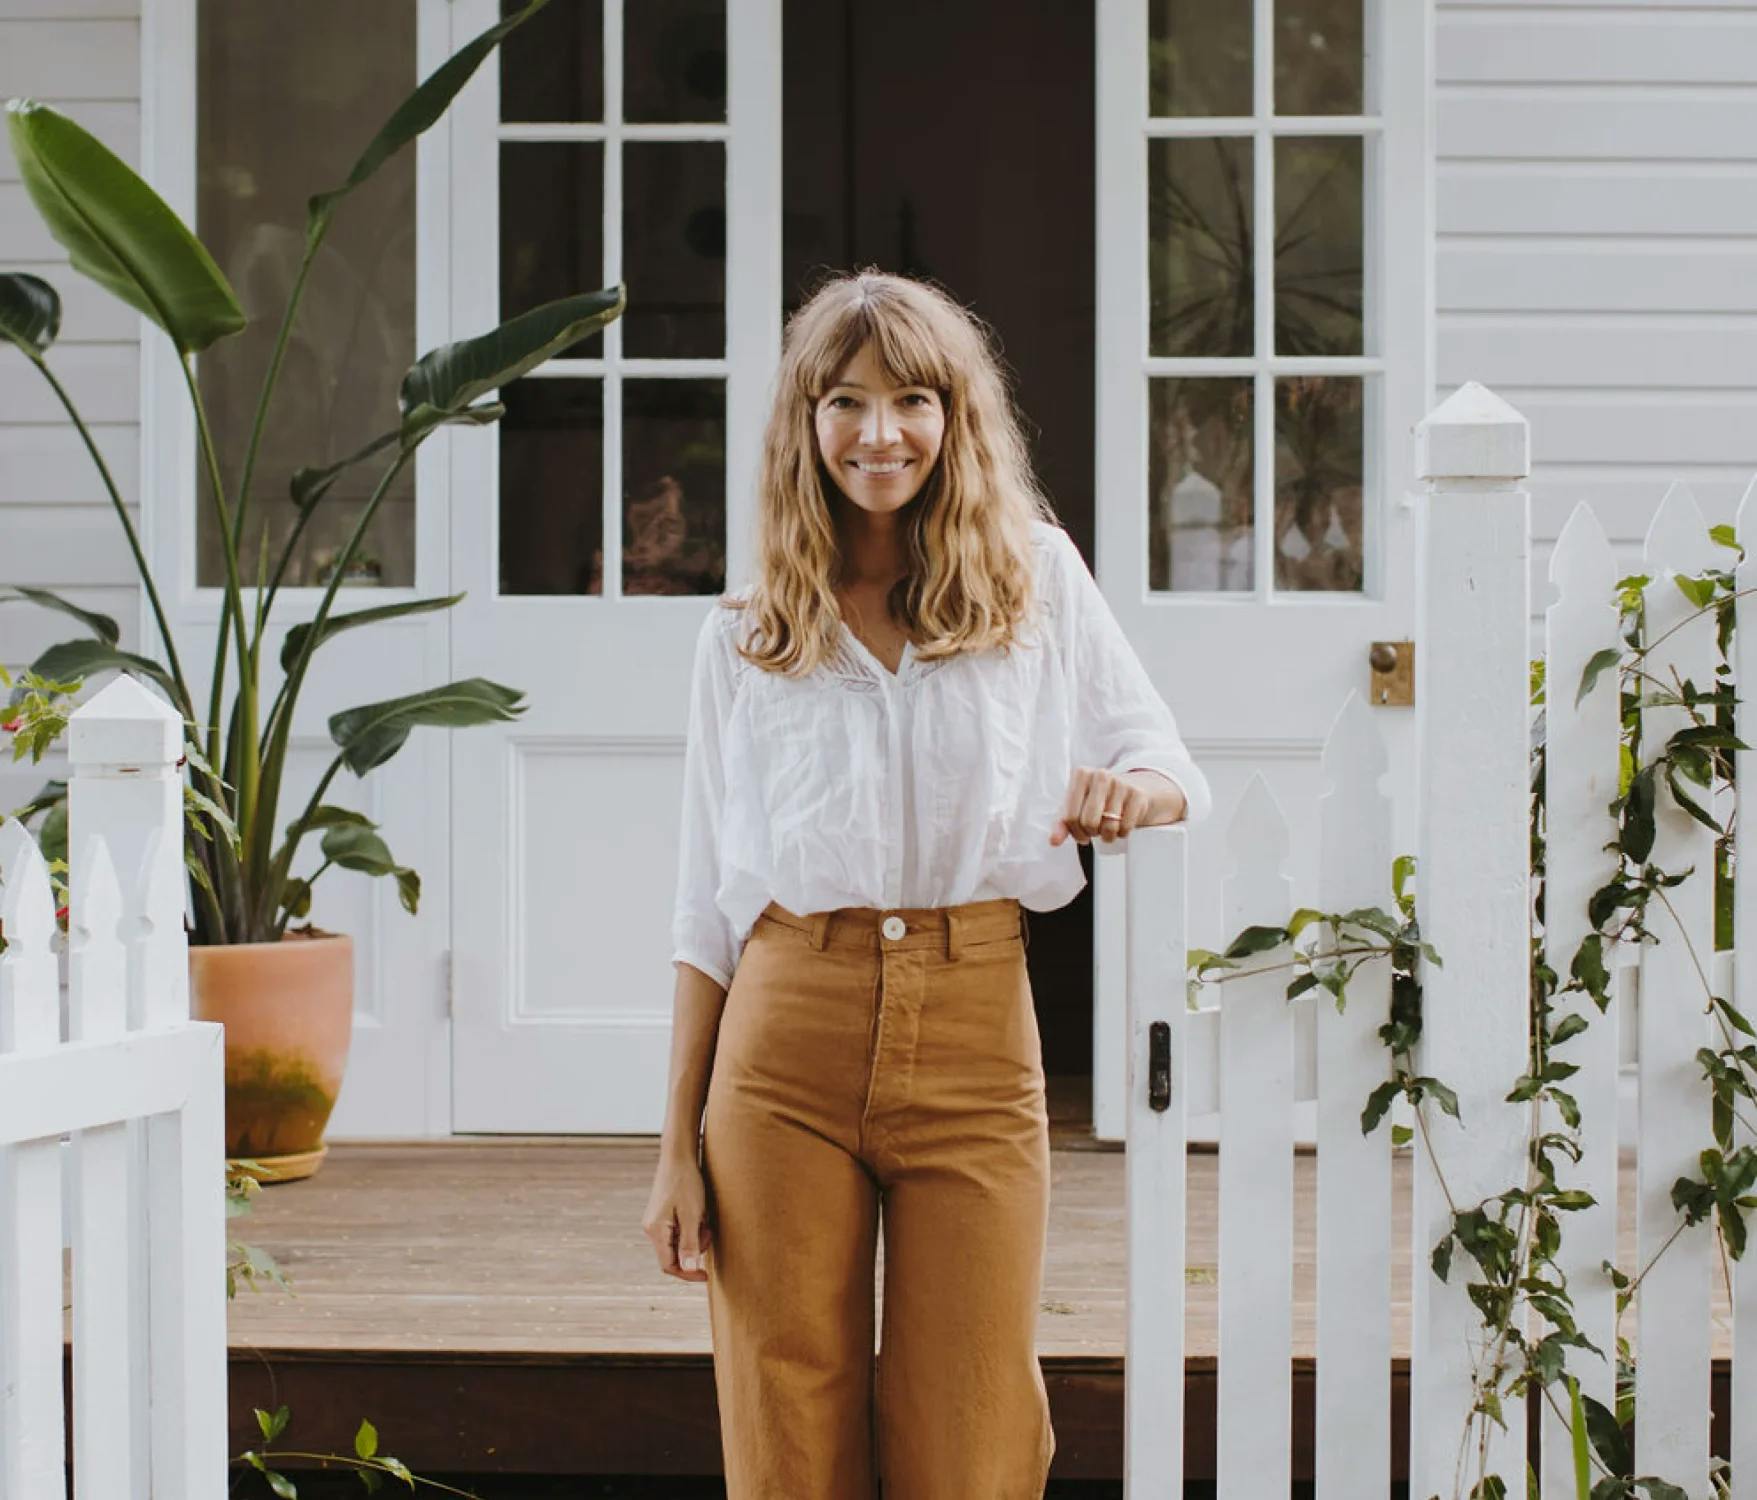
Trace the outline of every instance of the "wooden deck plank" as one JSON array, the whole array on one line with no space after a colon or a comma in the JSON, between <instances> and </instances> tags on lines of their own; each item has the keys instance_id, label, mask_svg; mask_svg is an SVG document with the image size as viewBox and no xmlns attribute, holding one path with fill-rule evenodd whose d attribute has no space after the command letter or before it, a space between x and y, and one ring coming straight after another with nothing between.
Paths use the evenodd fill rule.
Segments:
<instances>
[{"instance_id":1,"label":"wooden deck plank","mask_svg":"<svg viewBox=\"0 0 1757 1500\"><path fill-rule=\"evenodd\" d=\"M695 1356L710 1353L705 1289L660 1275L638 1226L652 1179L657 1144L648 1139L573 1138L336 1145L318 1177L262 1192L253 1215L233 1223L233 1233L274 1253L298 1295L241 1292L230 1308L232 1346L261 1351L582 1356ZM1113 1151L1058 1149L1052 1155L1051 1219L1038 1347L1044 1360L1120 1360L1124 1344L1123 1156ZM1205 1361L1216 1357L1217 1155L1196 1151L1190 1161L1188 1328L1190 1354ZM1294 1356L1310 1362L1315 1350L1315 1158L1300 1152L1295 1162ZM1402 1360L1408 1352L1408 1153L1400 1153L1395 1172L1393 1246L1393 1355ZM1726 1289L1716 1277L1713 1335L1717 1359L1731 1355ZM1633 1259L1633 1162L1624 1160L1622 1263Z\"/></svg>"}]
</instances>

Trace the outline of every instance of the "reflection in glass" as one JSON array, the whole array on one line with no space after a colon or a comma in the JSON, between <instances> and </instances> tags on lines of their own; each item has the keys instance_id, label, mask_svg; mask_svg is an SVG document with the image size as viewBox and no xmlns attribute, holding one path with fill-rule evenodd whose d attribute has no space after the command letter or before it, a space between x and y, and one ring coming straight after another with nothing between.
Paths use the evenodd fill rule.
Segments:
<instances>
[{"instance_id":1,"label":"reflection in glass","mask_svg":"<svg viewBox=\"0 0 1757 1500\"><path fill-rule=\"evenodd\" d=\"M1275 587L1287 590L1359 591L1363 585L1363 380L1357 377L1316 376L1279 379L1275 382L1276 457L1275 462Z\"/></svg>"},{"instance_id":2,"label":"reflection in glass","mask_svg":"<svg viewBox=\"0 0 1757 1500\"><path fill-rule=\"evenodd\" d=\"M1252 0L1149 0L1149 113L1153 116L1236 116L1252 114Z\"/></svg>"},{"instance_id":3,"label":"reflection in glass","mask_svg":"<svg viewBox=\"0 0 1757 1500\"><path fill-rule=\"evenodd\" d=\"M548 6L513 31L500 45L501 119L510 122L594 122L603 120L602 0L561 0ZM523 8L525 0L501 0L502 17Z\"/></svg>"},{"instance_id":4,"label":"reflection in glass","mask_svg":"<svg viewBox=\"0 0 1757 1500\"><path fill-rule=\"evenodd\" d=\"M726 569L725 382L721 379L630 379L623 384L623 594L714 595L724 590Z\"/></svg>"},{"instance_id":5,"label":"reflection in glass","mask_svg":"<svg viewBox=\"0 0 1757 1500\"><path fill-rule=\"evenodd\" d=\"M510 142L500 146L500 310L503 321L548 301L601 289L603 281L603 146L596 142ZM597 333L562 353L573 357L602 354L601 337Z\"/></svg>"},{"instance_id":6,"label":"reflection in glass","mask_svg":"<svg viewBox=\"0 0 1757 1500\"><path fill-rule=\"evenodd\" d=\"M303 256L307 197L344 180L360 150L416 82L414 8L388 6L376 25L358 28L355 7L340 0L306 0L295 24L281 7L202 1L197 18L197 231L236 290L251 323L245 332L209 348L197 360L199 385L213 427L221 470L233 483L239 475L260 389L290 288ZM288 490L295 469L335 462L396 425L398 383L415 356L415 154L404 151L390 160L342 206L309 279L278 382L273 415L261 444L238 557L247 578L253 578L265 532L271 576L300 518ZM281 580L288 586L324 584L385 466L375 461L347 471L312 513ZM347 582L410 586L415 570L414 480L411 466L393 484L348 572ZM220 586L227 576L219 524L205 496L196 509L197 585Z\"/></svg>"},{"instance_id":7,"label":"reflection in glass","mask_svg":"<svg viewBox=\"0 0 1757 1500\"><path fill-rule=\"evenodd\" d=\"M1253 253L1252 142L1236 138L1156 139L1149 142L1148 173L1150 316L1149 351L1154 356L1239 356L1253 353Z\"/></svg>"},{"instance_id":8,"label":"reflection in glass","mask_svg":"<svg viewBox=\"0 0 1757 1500\"><path fill-rule=\"evenodd\" d=\"M1362 353L1363 224L1363 155L1361 138L1283 138L1275 142L1275 349L1282 356L1358 354Z\"/></svg>"},{"instance_id":9,"label":"reflection in glass","mask_svg":"<svg viewBox=\"0 0 1757 1500\"><path fill-rule=\"evenodd\" d=\"M625 78L624 118L631 122L723 122L727 119L726 0L640 0L624 4Z\"/></svg>"},{"instance_id":10,"label":"reflection in glass","mask_svg":"<svg viewBox=\"0 0 1757 1500\"><path fill-rule=\"evenodd\" d=\"M1253 587L1253 382L1248 378L1157 378L1149 380L1149 588L1156 591L1237 591Z\"/></svg>"},{"instance_id":11,"label":"reflection in glass","mask_svg":"<svg viewBox=\"0 0 1757 1500\"><path fill-rule=\"evenodd\" d=\"M602 592L603 386L599 379L525 378L501 390L507 413L499 424L499 577L501 594L597 594Z\"/></svg>"},{"instance_id":12,"label":"reflection in glass","mask_svg":"<svg viewBox=\"0 0 1757 1500\"><path fill-rule=\"evenodd\" d=\"M624 354L633 357L672 358L719 358L725 355L725 292L726 283L725 146L719 142L629 142L624 148L624 264L629 267L630 303L621 321Z\"/></svg>"},{"instance_id":13,"label":"reflection in glass","mask_svg":"<svg viewBox=\"0 0 1757 1500\"><path fill-rule=\"evenodd\" d=\"M1274 111L1280 115L1362 114L1363 110L1363 45L1362 0L1275 0L1274 77Z\"/></svg>"}]
</instances>

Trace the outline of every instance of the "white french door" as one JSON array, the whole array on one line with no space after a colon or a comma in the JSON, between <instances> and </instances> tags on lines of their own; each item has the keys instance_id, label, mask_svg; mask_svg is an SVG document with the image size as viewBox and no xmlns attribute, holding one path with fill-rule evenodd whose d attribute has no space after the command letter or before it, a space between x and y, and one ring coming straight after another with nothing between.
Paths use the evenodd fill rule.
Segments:
<instances>
[{"instance_id":1,"label":"white french door","mask_svg":"<svg viewBox=\"0 0 1757 1500\"><path fill-rule=\"evenodd\" d=\"M1367 694L1371 643L1406 640L1413 631L1413 426L1427 411L1432 385L1431 8L1427 0L1262 0L1227 6L1175 6L1159 0L1100 0L1097 9L1097 578L1215 788L1215 816L1191 833L1191 942L1221 946L1220 892L1231 812L1251 773L1261 772L1294 820L1294 897L1311 888L1321 743L1350 690ZM1123 1136L1123 860L1095 861L1095 1126L1102 1137ZM1379 709L1395 769L1412 763L1413 710ZM1393 769L1398 849L1411 848L1414 789Z\"/></svg>"},{"instance_id":2,"label":"white french door","mask_svg":"<svg viewBox=\"0 0 1757 1500\"><path fill-rule=\"evenodd\" d=\"M518 722L455 734L452 745L453 1129L468 1132L654 1132L662 1121L674 972L669 959L689 669L702 612L743 574L759 442L781 332L780 0L558 0L516 33L456 102L451 119L451 321L457 338L552 298L625 282L629 308L617 323L500 393L508 414L495 428L450 435L451 587L468 595L450 614L453 677L485 676L526 691L530 708ZM452 27L459 42L498 18L498 0L455 0Z\"/></svg>"}]
</instances>

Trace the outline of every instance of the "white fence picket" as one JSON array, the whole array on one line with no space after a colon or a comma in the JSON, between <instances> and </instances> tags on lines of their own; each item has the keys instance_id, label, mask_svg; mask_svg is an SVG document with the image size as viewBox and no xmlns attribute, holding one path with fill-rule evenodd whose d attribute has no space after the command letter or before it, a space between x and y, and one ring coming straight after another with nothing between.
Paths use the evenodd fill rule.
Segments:
<instances>
[{"instance_id":1,"label":"white fence picket","mask_svg":"<svg viewBox=\"0 0 1757 1500\"><path fill-rule=\"evenodd\" d=\"M61 1150L56 1138L11 1141L0 1131L0 1496L59 1495L63 1482L66 1434L63 1397ZM47 870L34 842L15 820L0 824L0 922L7 946L0 954L0 1066L45 1054L59 1045L60 1029L54 905Z\"/></svg>"},{"instance_id":2,"label":"white fence picket","mask_svg":"<svg viewBox=\"0 0 1757 1500\"><path fill-rule=\"evenodd\" d=\"M1390 1484L1391 1252L1391 1129L1387 1120L1370 1136L1361 1132L1361 1109L1370 1092L1388 1077L1387 1053L1376 1031L1388 1018L1391 976L1387 963L1364 964L1349 983L1347 1008L1339 1013L1327 990L1308 991L1315 1027L1317 1122L1317 1323L1315 1483L1318 1500L1348 1500L1387 1493ZM1388 769L1388 749L1365 699L1351 692L1327 739L1322 764L1330 790L1320 799L1319 903L1324 910L1347 911L1372 905L1390 911L1391 803L1380 782Z\"/></svg>"},{"instance_id":3,"label":"white fence picket","mask_svg":"<svg viewBox=\"0 0 1757 1500\"><path fill-rule=\"evenodd\" d=\"M1737 623L1734 638L1734 682L1739 691L1735 722L1738 739L1757 748L1757 679L1757 606L1750 593L1757 588L1757 482L1755 478L1743 496L1737 518L1737 536L1748 551L1735 573ZM1733 1266L1733 1321L1730 1407L1735 1412L1757 1412L1757 1215L1746 1215L1751 1236L1744 1254ZM1733 1004L1744 1016L1757 1020L1757 860L1750 860L1734 886ZM1757 1419L1731 1423L1732 1500L1757 1500ZM1757 804L1757 750L1734 751L1734 776L1742 795ZM1741 1123L1736 1128L1740 1142L1757 1148L1757 1137Z\"/></svg>"},{"instance_id":4,"label":"white fence picket","mask_svg":"<svg viewBox=\"0 0 1757 1500\"><path fill-rule=\"evenodd\" d=\"M1621 692L1615 667L1601 672L1592 693L1579 697L1584 670L1598 651L1620 648L1616 559L1593 512L1582 503L1570 515L1551 557L1549 575L1560 596L1546 611L1545 728L1546 858L1544 924L1544 956L1562 984L1568 982L1574 955L1592 930L1588 909L1591 896L1614 877L1620 861L1612 848L1618 830L1609 806L1618 793ZM1574 1304L1577 1325L1603 1354L1571 1350L1567 1369L1578 1377L1583 1393L1614 1409L1616 1290L1601 1267L1617 1261L1619 1008L1614 1001L1602 1015L1587 994L1558 996L1552 1008L1556 1025L1570 1013L1584 1016L1588 1028L1553 1053L1581 1070L1564 1085L1581 1106L1580 1162L1558 1167L1560 1185L1590 1192L1596 1205L1567 1215L1558 1262ZM1571 1435L1567 1423L1546 1405L1542 1431L1543 1494L1557 1497L1574 1493ZM1554 1107L1546 1106L1545 1130L1567 1129Z\"/></svg>"},{"instance_id":5,"label":"white fence picket","mask_svg":"<svg viewBox=\"0 0 1757 1500\"><path fill-rule=\"evenodd\" d=\"M1644 1275L1636 1297L1636 1472L1661 1475L1684 1488L1693 1500L1706 1500L1708 1489L1710 1382L1709 1274L1713 1250L1711 1222L1682 1229L1669 1193L1677 1177L1695 1175L1698 1154L1710 1137L1709 1093L1695 1054L1709 1039L1698 963L1706 968L1713 951L1713 834L1679 808L1663 776L1656 790L1653 864L1670 873L1694 867L1691 877L1650 904L1647 925L1659 941L1641 948L1639 1039L1640 1118L1637 1160L1637 1262ZM1686 487L1673 485L1653 519L1646 539L1646 639L1654 644L1644 666L1657 685L1691 680L1703 690L1713 684L1716 655L1714 615L1698 613L1674 582L1678 574L1695 574L1720 564L1703 515ZM1642 709L1643 766L1663 751L1668 736L1691 721L1682 708L1655 706Z\"/></svg>"},{"instance_id":6,"label":"white fence picket","mask_svg":"<svg viewBox=\"0 0 1757 1500\"><path fill-rule=\"evenodd\" d=\"M1470 382L1452 395L1417 428L1418 473L1432 488L1420 510L1420 621L1425 680L1416 705L1419 753L1418 888L1423 931L1442 957L1442 967L1423 964L1423 1033L1417 1064L1455 1089L1463 1122L1444 1117L1429 1101L1433 1162L1418 1152L1413 1176L1410 1431L1410 1494L1460 1495L1461 1441L1473 1402L1472 1363L1484 1342L1480 1316L1466 1298L1464 1256L1446 1284L1427 1272L1431 1250L1451 1230L1450 1202L1466 1208L1524 1179L1526 1110L1503 1102L1511 1082L1525 1070L1529 974L1528 712L1529 498L1516 481L1529 471L1529 430L1523 417L1485 388ZM1486 1472L1500 1474L1516 1494L1525 1466L1524 1403L1505 1407L1506 1429L1490 1426Z\"/></svg>"},{"instance_id":7,"label":"white fence picket","mask_svg":"<svg viewBox=\"0 0 1757 1500\"><path fill-rule=\"evenodd\" d=\"M1283 969L1225 983L1220 1007L1219 1338L1217 1461L1218 1489L1232 1500L1285 1500L1291 1485L1292 1226L1294 1065L1292 1020L1285 993L1290 976ZM1284 873L1289 853L1289 827L1259 773L1253 776L1228 827L1228 846L1238 861L1222 889L1229 932L1255 924L1280 925L1289 916L1291 883ZM1266 953L1250 960L1252 966L1276 961Z\"/></svg>"},{"instance_id":8,"label":"white fence picket","mask_svg":"<svg viewBox=\"0 0 1757 1500\"><path fill-rule=\"evenodd\" d=\"M75 1132L70 1162L72 1223L75 1487L78 1500L128 1495L133 1454L130 1442L117 1440L132 1430L133 1392L128 1294L130 1279L128 1124L118 1120ZM88 835L71 862L69 957L69 1041L96 1044L120 1039L126 1031L127 953L120 931L124 908L112 860L103 840Z\"/></svg>"},{"instance_id":9,"label":"white fence picket","mask_svg":"<svg viewBox=\"0 0 1757 1500\"><path fill-rule=\"evenodd\" d=\"M1152 826L1135 830L1127 842L1126 1109L1126 1166L1127 1306L1124 1421L1124 1483L1131 1500L1183 1500L1186 1239L1185 1232L1187 1089L1190 1065L1186 1034L1186 830ZM1154 1028L1163 1039L1155 1054Z\"/></svg>"},{"instance_id":10,"label":"white fence picket","mask_svg":"<svg viewBox=\"0 0 1757 1500\"><path fill-rule=\"evenodd\" d=\"M72 716L70 739L69 1037L60 1038L53 897L39 851L16 820L0 825L0 918L8 946L0 955L0 1496L36 1497L64 1493L67 1419L63 1406L62 1134L70 1134L74 1479L80 1500L219 1500L227 1484L222 1030L217 1024L189 1022L183 903L180 723L176 713L131 679L119 677Z\"/></svg>"}]
</instances>

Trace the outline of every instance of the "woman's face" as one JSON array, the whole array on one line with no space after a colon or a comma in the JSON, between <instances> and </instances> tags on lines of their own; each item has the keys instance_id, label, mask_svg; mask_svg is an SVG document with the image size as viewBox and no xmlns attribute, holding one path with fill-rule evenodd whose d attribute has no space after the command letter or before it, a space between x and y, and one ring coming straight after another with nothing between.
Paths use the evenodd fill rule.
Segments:
<instances>
[{"instance_id":1,"label":"woman's face","mask_svg":"<svg viewBox=\"0 0 1757 1500\"><path fill-rule=\"evenodd\" d=\"M946 415L938 393L930 387L889 385L870 344L853 358L816 403L815 425L820 457L842 493L860 508L877 513L891 513L909 503L920 491L940 454Z\"/></svg>"}]
</instances>

